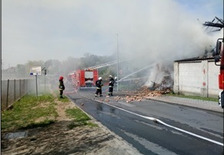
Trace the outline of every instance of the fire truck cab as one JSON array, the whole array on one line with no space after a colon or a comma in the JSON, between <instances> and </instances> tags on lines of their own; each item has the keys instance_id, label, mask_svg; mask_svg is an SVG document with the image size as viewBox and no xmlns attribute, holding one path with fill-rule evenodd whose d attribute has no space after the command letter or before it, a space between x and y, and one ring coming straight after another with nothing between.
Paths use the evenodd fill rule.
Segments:
<instances>
[{"instance_id":1,"label":"fire truck cab","mask_svg":"<svg viewBox=\"0 0 224 155\"><path fill-rule=\"evenodd\" d=\"M224 108L224 38L219 38L217 41L216 45L216 49L214 55L215 60L215 64L218 66L220 66L219 81L219 89L223 90L219 93L219 101L218 101L220 106L223 108ZM217 62L220 62L218 65Z\"/></svg>"}]
</instances>

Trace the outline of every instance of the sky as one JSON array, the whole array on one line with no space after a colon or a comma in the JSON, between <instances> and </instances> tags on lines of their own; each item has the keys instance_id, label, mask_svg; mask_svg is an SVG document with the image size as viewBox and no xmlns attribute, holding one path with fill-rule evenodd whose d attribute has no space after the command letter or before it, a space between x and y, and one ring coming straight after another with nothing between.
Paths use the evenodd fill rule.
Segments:
<instances>
[{"instance_id":1,"label":"sky","mask_svg":"<svg viewBox=\"0 0 224 155\"><path fill-rule=\"evenodd\" d=\"M162 54L164 59L171 55L175 55L172 60L185 57L194 54L197 49L203 50L202 45L209 45L216 39L213 35L210 39L201 29L200 24L206 21L210 21L216 16L223 19L223 0L127 0L34 0L2 0L2 65L3 69L26 63L30 60L41 60L45 61L51 59L65 60L69 57L80 57L87 53L99 55L110 55L116 52L118 40L119 50L123 55L151 57L150 60L160 58ZM184 48L185 50L181 52L173 52Z\"/></svg>"}]
</instances>

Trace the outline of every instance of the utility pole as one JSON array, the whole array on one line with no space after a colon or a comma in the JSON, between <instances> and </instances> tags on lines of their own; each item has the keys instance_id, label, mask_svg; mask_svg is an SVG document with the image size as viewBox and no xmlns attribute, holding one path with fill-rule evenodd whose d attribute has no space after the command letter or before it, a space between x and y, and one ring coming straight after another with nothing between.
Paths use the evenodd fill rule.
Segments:
<instances>
[{"instance_id":1,"label":"utility pole","mask_svg":"<svg viewBox=\"0 0 224 155\"><path fill-rule=\"evenodd\" d=\"M119 89L119 82L118 84L119 78L119 54L118 41L118 33L116 34L117 36L117 92Z\"/></svg>"}]
</instances>

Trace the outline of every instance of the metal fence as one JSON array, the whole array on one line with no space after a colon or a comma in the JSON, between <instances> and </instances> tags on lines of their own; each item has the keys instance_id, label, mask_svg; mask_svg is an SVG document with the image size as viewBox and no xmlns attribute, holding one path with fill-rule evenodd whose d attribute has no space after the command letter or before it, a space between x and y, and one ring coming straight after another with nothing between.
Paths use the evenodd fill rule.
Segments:
<instances>
[{"instance_id":1,"label":"metal fence","mask_svg":"<svg viewBox=\"0 0 224 155\"><path fill-rule=\"evenodd\" d=\"M17 79L11 80L7 79L9 80L2 80L1 83L2 87L1 96L1 110L5 110L6 109L10 106L16 101L18 100L30 91L31 85L33 85L34 81L33 79Z\"/></svg>"}]
</instances>

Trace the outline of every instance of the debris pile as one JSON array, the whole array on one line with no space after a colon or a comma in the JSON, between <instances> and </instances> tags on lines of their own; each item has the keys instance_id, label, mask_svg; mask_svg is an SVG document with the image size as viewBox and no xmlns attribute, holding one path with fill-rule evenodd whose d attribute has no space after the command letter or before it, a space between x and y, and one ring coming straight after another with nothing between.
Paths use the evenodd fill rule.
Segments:
<instances>
[{"instance_id":1,"label":"debris pile","mask_svg":"<svg viewBox=\"0 0 224 155\"><path fill-rule=\"evenodd\" d=\"M146 86L150 88L150 90L159 90L161 91L169 89L173 86L173 73L172 66L163 64L161 63L159 63L155 65L151 71L150 75L145 85Z\"/></svg>"},{"instance_id":2,"label":"debris pile","mask_svg":"<svg viewBox=\"0 0 224 155\"><path fill-rule=\"evenodd\" d=\"M169 88L161 90L155 90L153 91L148 87L145 86L143 87L138 91L137 91L134 93L128 93L130 94L124 97L118 97L118 96L114 98L118 103L119 100L123 100L127 102L128 103L135 101L140 102L144 99L149 99L153 97L157 97L162 95L165 94L169 93L172 91Z\"/></svg>"}]
</instances>

